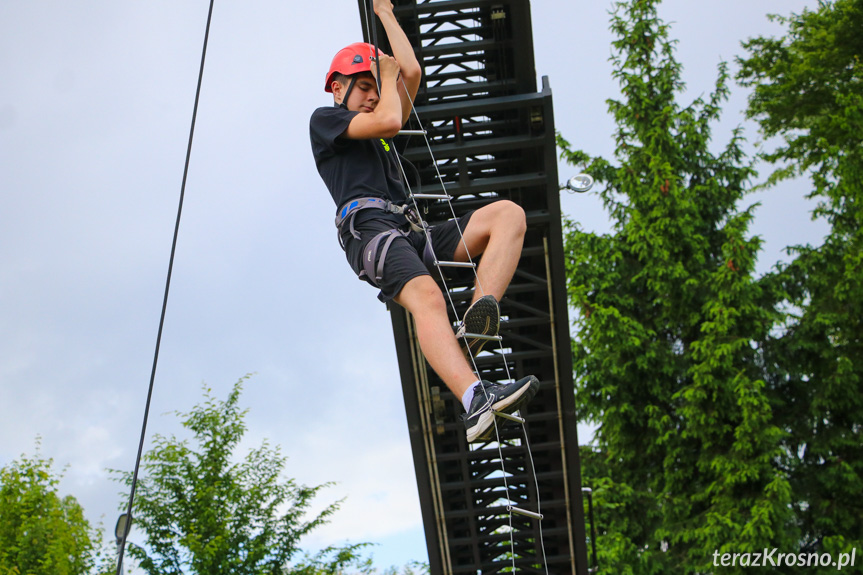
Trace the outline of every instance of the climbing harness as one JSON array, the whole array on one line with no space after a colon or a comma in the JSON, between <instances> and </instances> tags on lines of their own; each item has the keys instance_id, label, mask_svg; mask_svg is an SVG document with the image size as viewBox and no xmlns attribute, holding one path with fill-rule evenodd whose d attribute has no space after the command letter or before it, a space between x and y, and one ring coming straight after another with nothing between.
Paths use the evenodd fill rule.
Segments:
<instances>
[{"instance_id":1,"label":"climbing harness","mask_svg":"<svg viewBox=\"0 0 863 575\"><path fill-rule=\"evenodd\" d=\"M346 204L339 210L335 221L341 246L345 247L342 236L344 223L348 225L348 230L352 237L358 240L362 240L362 235L354 228L354 220L357 213L365 209L377 209L388 213L404 215L412 231L423 232L425 223L415 208L409 205L397 204L390 201L375 197L367 197L353 200ZM376 287L380 287L386 256L391 245L396 238L409 236L410 231L398 227L378 233L370 240L363 250L363 268L360 272L359 278L371 281ZM430 237L427 237L422 257L423 261L427 268L433 270L434 257Z\"/></svg>"},{"instance_id":2,"label":"climbing harness","mask_svg":"<svg viewBox=\"0 0 863 575\"><path fill-rule=\"evenodd\" d=\"M413 230L420 232L424 230L424 224L417 210L412 205L398 204L382 198L374 197L365 197L349 201L339 209L335 221L341 241L342 226L347 221L350 233L356 239L361 239L361 234L354 229L354 219L357 213L364 209L377 209L388 213L404 215Z\"/></svg>"},{"instance_id":3,"label":"climbing harness","mask_svg":"<svg viewBox=\"0 0 863 575\"><path fill-rule=\"evenodd\" d=\"M530 445L525 419L518 415L495 412L494 425L494 436L497 447L504 487L505 508L509 516L510 552L513 573L517 573L514 533L513 515L518 514L537 521L537 528L542 563L545 573L549 573L543 537L539 485ZM457 226L461 243L467 254L467 262L454 262L438 261L431 244L430 227L423 219L417 200L431 200L445 203L453 219L457 220L451 197L447 192L426 131L412 100L411 112L420 129L400 132L422 137L442 191L438 194L414 194L405 171L405 162L391 141L390 146L394 151L407 195L405 206L411 206L417 219L417 225L426 236L426 247L429 254L423 253L423 260L430 269L436 269L445 295L457 321L461 323L451 291L448 286L444 268L451 267L471 268L474 274L475 288L481 295L485 294L477 275L477 267L468 249L462 230ZM500 431L499 418L515 422L521 426L523 442L536 493L536 511L531 511L515 505L511 496ZM369 50L369 59L373 48L377 58L377 26L371 24L373 11L370 7L374 0L369 0L363 3L367 30L365 36L373 41L365 49ZM389 234L382 254L372 253L372 264L376 256L380 258L375 274L381 274L387 245L398 232L389 231L378 235L368 244L376 246L364 252L364 264L368 261L369 251L374 252L385 235ZM507 381L514 381L501 337L467 333L459 333L466 339L480 338L497 340ZM476 358L468 346L467 356L475 374L479 376ZM350 210L353 204L349 204L338 224L343 224L345 218L350 218L360 207ZM401 80L406 92L410 96L403 78ZM370 206L374 207L375 202L370 202ZM380 78L377 85L380 91ZM338 212L341 217L343 208ZM369 275L367 267L364 272Z\"/></svg>"}]
</instances>

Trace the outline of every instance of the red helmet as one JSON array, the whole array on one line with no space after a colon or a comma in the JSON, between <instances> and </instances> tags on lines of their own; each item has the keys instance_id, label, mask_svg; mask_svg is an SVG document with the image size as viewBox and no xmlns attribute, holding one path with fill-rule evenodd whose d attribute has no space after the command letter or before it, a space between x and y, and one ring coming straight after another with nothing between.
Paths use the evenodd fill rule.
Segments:
<instances>
[{"instance_id":1,"label":"red helmet","mask_svg":"<svg viewBox=\"0 0 863 575\"><path fill-rule=\"evenodd\" d=\"M374 45L362 42L356 42L340 50L333 59L328 73L326 78L325 89L326 92L332 92L331 85L336 73L348 76L358 73L371 71L371 58L374 58L376 50Z\"/></svg>"}]
</instances>

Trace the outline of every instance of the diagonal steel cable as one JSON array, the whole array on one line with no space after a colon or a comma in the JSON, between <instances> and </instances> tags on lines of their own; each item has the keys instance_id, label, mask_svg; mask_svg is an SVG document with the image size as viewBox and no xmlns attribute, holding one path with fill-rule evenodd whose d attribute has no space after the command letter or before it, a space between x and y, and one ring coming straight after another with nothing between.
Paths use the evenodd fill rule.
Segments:
<instances>
[{"instance_id":1,"label":"diagonal steel cable","mask_svg":"<svg viewBox=\"0 0 863 575\"><path fill-rule=\"evenodd\" d=\"M137 454L130 487L130 493L125 514L125 524L118 523L119 528L117 534L119 549L116 575L121 575L126 542L132 522L132 510L146 435L146 431L154 388L155 379L165 319L183 206L198 107L199 103L214 1L210 0L196 91L181 186L163 299L150 378Z\"/></svg>"}]
</instances>

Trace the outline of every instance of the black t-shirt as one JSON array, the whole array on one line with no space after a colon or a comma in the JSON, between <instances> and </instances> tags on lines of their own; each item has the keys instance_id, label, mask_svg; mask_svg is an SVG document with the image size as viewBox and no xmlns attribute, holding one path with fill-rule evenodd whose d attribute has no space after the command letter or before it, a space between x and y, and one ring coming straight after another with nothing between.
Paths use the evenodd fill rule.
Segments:
<instances>
[{"instance_id":1,"label":"black t-shirt","mask_svg":"<svg viewBox=\"0 0 863 575\"><path fill-rule=\"evenodd\" d=\"M378 197L401 203L406 200L405 189L401 179L395 150L391 149L392 144L382 139L352 140L341 136L357 112L334 106L318 108L311 116L310 125L311 146L319 174L331 193L337 209L351 200L364 197Z\"/></svg>"}]
</instances>

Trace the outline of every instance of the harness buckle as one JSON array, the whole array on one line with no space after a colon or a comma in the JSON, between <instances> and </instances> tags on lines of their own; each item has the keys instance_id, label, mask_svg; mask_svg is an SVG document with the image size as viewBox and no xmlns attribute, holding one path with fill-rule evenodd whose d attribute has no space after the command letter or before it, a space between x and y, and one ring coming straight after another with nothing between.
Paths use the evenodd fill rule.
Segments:
<instances>
[{"instance_id":1,"label":"harness buckle","mask_svg":"<svg viewBox=\"0 0 863 575\"><path fill-rule=\"evenodd\" d=\"M427 225L425 221L418 214L414 206L410 205L401 206L401 212L407 219L413 231L419 232L423 232Z\"/></svg>"},{"instance_id":2,"label":"harness buckle","mask_svg":"<svg viewBox=\"0 0 863 575\"><path fill-rule=\"evenodd\" d=\"M360 210L372 208L391 213L404 215L413 231L424 232L427 226L413 205L399 205L385 199L377 197L367 197L352 200L339 208L335 220L336 227L339 231L339 240L343 248L345 247L342 241L342 229L346 222L353 237L361 240L361 234L354 229L354 217ZM379 283L383 276L384 263L390 246L397 237L405 237L410 233L399 228L394 228L379 233L368 242L363 252L363 268L359 274L360 279L365 279L374 285L380 287ZM422 254L422 259L427 268L431 271L435 259L428 240Z\"/></svg>"}]
</instances>

